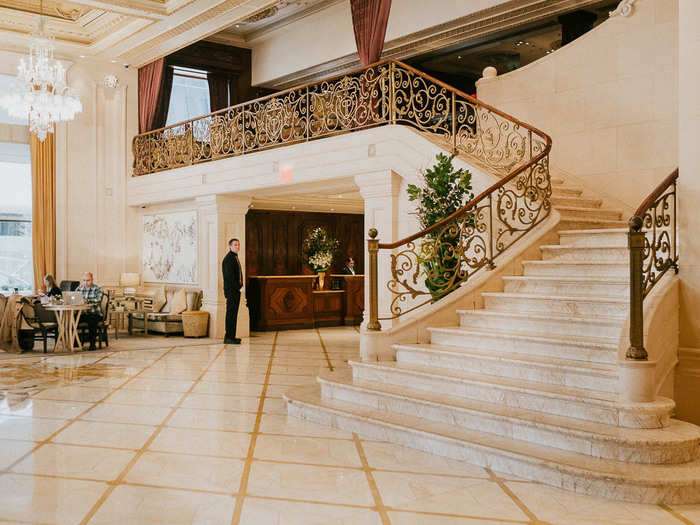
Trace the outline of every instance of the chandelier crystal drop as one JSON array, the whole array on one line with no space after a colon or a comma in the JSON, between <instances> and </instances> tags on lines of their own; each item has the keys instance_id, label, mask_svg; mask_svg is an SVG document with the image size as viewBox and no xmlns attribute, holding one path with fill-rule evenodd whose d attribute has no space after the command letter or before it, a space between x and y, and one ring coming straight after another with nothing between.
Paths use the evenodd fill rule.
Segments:
<instances>
[{"instance_id":1,"label":"chandelier crystal drop","mask_svg":"<svg viewBox=\"0 0 700 525\"><path fill-rule=\"evenodd\" d=\"M45 32L43 17L39 21L38 32L33 35L28 62L22 59L18 68L18 76L10 86L7 92L0 95L0 106L4 107L12 117L28 118L30 132L36 133L40 141L44 141L48 133L52 132L56 122L73 120L76 114L82 111L82 104L71 88L66 84L66 71L60 62L54 59L54 51L53 38Z\"/></svg>"}]
</instances>

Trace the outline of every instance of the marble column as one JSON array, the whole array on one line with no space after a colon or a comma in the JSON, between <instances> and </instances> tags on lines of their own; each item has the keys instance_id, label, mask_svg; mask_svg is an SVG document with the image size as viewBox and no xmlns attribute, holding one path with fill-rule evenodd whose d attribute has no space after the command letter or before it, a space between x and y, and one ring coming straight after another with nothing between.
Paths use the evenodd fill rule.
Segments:
<instances>
[{"instance_id":1,"label":"marble column","mask_svg":"<svg viewBox=\"0 0 700 525\"><path fill-rule=\"evenodd\" d=\"M399 230L399 196L401 184L401 177L390 169L369 173L356 176L355 181L364 200L364 211L365 239L369 238L366 232L371 228L376 228L378 232L378 238L381 243L392 242L398 238ZM378 307L379 316L386 316L390 311L390 305L392 298L386 287L391 274L391 263L390 252L386 250L380 250L378 257ZM363 325L363 331L368 321L369 307L369 279L365 278L365 308ZM376 351L370 350L371 355L362 355L364 360L377 360ZM366 240L365 241L365 268L369 269L369 261ZM381 321L382 328L389 328L394 324L390 321Z\"/></svg>"},{"instance_id":2,"label":"marble column","mask_svg":"<svg viewBox=\"0 0 700 525\"><path fill-rule=\"evenodd\" d=\"M226 303L223 287L223 279L221 271L221 263L228 250L228 241L232 238L239 238L241 246L239 258L245 280L245 216L252 200L248 197L218 195L210 195L196 198L199 221L199 259L201 263L199 267L200 281L203 292L203 309L210 313L209 336L221 340L224 336ZM249 313L246 302L244 289L238 314L237 337L249 337Z\"/></svg>"}]
</instances>

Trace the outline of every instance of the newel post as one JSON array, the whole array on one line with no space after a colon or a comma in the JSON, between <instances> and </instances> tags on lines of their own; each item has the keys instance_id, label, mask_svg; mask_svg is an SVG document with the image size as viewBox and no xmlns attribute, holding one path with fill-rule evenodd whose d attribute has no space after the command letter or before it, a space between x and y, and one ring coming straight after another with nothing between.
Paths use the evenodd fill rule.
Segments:
<instances>
[{"instance_id":1,"label":"newel post","mask_svg":"<svg viewBox=\"0 0 700 525\"><path fill-rule=\"evenodd\" d=\"M369 321L367 325L367 330L377 331L381 331L381 326L378 320L378 259L379 241L377 238L378 232L376 228L371 228L368 232L370 239L368 239L369 265Z\"/></svg>"},{"instance_id":2,"label":"newel post","mask_svg":"<svg viewBox=\"0 0 700 525\"><path fill-rule=\"evenodd\" d=\"M630 306L629 333L630 345L627 351L626 358L636 360L648 360L648 355L644 347L643 298L643 252L645 241L645 234L641 230L643 222L641 217L635 216L629 220L628 244L630 255Z\"/></svg>"}]
</instances>

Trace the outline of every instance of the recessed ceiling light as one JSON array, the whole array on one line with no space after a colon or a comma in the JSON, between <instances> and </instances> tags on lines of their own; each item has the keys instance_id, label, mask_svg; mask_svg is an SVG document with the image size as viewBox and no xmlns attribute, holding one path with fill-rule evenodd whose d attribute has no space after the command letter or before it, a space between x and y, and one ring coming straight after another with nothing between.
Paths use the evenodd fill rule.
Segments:
<instances>
[{"instance_id":1,"label":"recessed ceiling light","mask_svg":"<svg viewBox=\"0 0 700 525\"><path fill-rule=\"evenodd\" d=\"M86 56L87 55L82 55L82 54L78 56L81 58L85 58Z\"/></svg>"},{"instance_id":2,"label":"recessed ceiling light","mask_svg":"<svg viewBox=\"0 0 700 525\"><path fill-rule=\"evenodd\" d=\"M342 194L338 194L337 198L342 199L343 197L343 195Z\"/></svg>"},{"instance_id":3,"label":"recessed ceiling light","mask_svg":"<svg viewBox=\"0 0 700 525\"><path fill-rule=\"evenodd\" d=\"M235 26L236 28L240 28L240 24L236 24Z\"/></svg>"},{"instance_id":4,"label":"recessed ceiling light","mask_svg":"<svg viewBox=\"0 0 700 525\"><path fill-rule=\"evenodd\" d=\"M330 208L330 211L333 212L336 210L334 208Z\"/></svg>"},{"instance_id":5,"label":"recessed ceiling light","mask_svg":"<svg viewBox=\"0 0 700 525\"><path fill-rule=\"evenodd\" d=\"M458 55L457 58L459 60L461 60L463 58L462 55Z\"/></svg>"},{"instance_id":6,"label":"recessed ceiling light","mask_svg":"<svg viewBox=\"0 0 700 525\"><path fill-rule=\"evenodd\" d=\"M112 58L111 63L117 63L118 61L117 59L113 59Z\"/></svg>"}]
</instances>

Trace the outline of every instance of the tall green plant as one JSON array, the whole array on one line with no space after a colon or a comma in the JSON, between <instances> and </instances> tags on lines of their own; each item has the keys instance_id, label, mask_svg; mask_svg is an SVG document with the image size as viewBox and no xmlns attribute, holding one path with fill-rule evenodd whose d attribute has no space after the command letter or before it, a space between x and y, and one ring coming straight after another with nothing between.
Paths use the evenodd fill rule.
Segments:
<instances>
[{"instance_id":1,"label":"tall green plant","mask_svg":"<svg viewBox=\"0 0 700 525\"><path fill-rule=\"evenodd\" d=\"M422 187L412 184L408 185L407 190L410 201L418 201L416 213L423 228L427 228L456 212L472 199L471 173L464 169L455 169L453 165L454 154L450 156L440 153L436 157L436 164L421 173ZM436 300L451 291L450 286L455 273L459 269L461 228L455 223L451 223L428 234L421 248L420 262L426 275L425 285ZM467 218L462 222L463 226L473 226L473 218Z\"/></svg>"}]
</instances>

